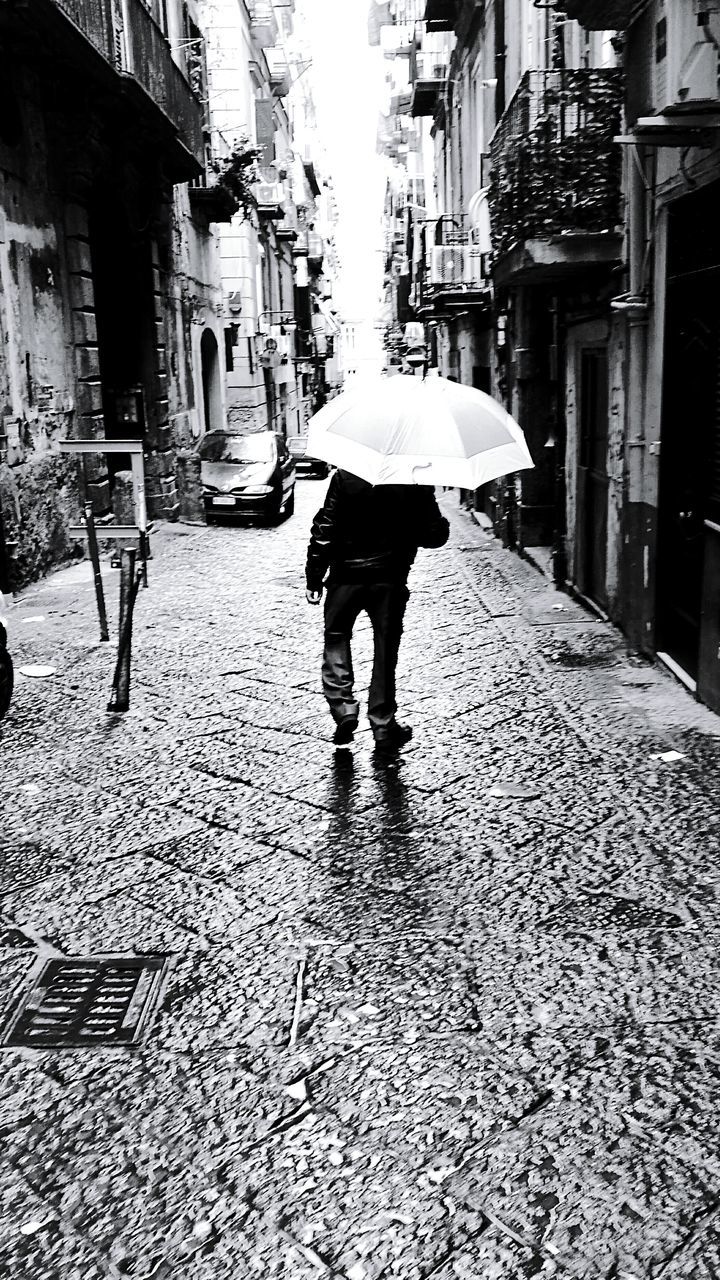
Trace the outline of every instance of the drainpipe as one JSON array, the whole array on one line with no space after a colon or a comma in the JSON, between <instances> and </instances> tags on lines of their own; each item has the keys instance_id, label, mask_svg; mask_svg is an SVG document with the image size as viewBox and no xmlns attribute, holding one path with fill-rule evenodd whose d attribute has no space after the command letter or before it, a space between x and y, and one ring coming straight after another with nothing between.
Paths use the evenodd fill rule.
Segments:
<instances>
[{"instance_id":1,"label":"drainpipe","mask_svg":"<svg viewBox=\"0 0 720 1280\"><path fill-rule=\"evenodd\" d=\"M649 623L654 611L650 597L650 550L647 520L641 519L643 507L647 505L645 452L646 443L647 315L650 237L649 232L652 195L643 167L644 158L635 145L628 147L628 219L629 297L626 304L627 335L626 466L626 489L624 505L625 577L624 606L628 619L627 632L631 644L647 651L651 637Z\"/></svg>"},{"instance_id":2,"label":"drainpipe","mask_svg":"<svg viewBox=\"0 0 720 1280\"><path fill-rule=\"evenodd\" d=\"M558 589L566 589L567 565L565 538L565 436L564 407L561 394L564 381L560 372L564 366L564 353L560 345L560 304L558 296L553 295L549 309L551 318L551 342L549 356L549 366L551 389L551 432L545 447L553 449L553 499L554 507L552 558L553 580Z\"/></svg>"},{"instance_id":3,"label":"drainpipe","mask_svg":"<svg viewBox=\"0 0 720 1280\"><path fill-rule=\"evenodd\" d=\"M506 49L505 34L506 21L505 12L505 0L495 0L495 75L497 82L495 93L495 122L499 121L505 109L506 102L505 97Z\"/></svg>"}]
</instances>

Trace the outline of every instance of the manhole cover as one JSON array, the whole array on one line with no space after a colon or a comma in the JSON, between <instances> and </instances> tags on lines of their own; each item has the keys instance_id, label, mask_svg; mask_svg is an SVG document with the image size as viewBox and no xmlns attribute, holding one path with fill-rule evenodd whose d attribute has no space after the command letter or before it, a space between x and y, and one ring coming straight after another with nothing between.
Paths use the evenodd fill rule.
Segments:
<instances>
[{"instance_id":1,"label":"manhole cover","mask_svg":"<svg viewBox=\"0 0 720 1280\"><path fill-rule=\"evenodd\" d=\"M156 1006L161 986L169 965L169 957L127 957L114 955L97 958L45 960L36 972L5 1027L0 1042L1 1046L50 1047L56 1048L101 1045L129 1046L136 1043L145 1029Z\"/></svg>"},{"instance_id":2,"label":"manhole cover","mask_svg":"<svg viewBox=\"0 0 720 1280\"><path fill-rule=\"evenodd\" d=\"M569 903L551 914L544 922L546 928L571 930L575 929L592 930L618 928L663 929L683 927L685 922L675 914L638 901L606 895L594 895L584 900Z\"/></svg>"}]
</instances>

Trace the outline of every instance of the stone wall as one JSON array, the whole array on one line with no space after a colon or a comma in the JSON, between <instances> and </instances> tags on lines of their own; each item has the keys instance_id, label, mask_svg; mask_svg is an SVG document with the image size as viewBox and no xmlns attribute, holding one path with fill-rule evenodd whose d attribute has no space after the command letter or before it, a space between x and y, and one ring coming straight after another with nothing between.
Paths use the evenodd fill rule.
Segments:
<instances>
[{"instance_id":1,"label":"stone wall","mask_svg":"<svg viewBox=\"0 0 720 1280\"><path fill-rule=\"evenodd\" d=\"M113 419L114 393L140 385L145 416L146 492L149 518L175 520L182 513L175 451L193 445L201 431L197 413L203 397L200 333L211 327L220 353L224 351L222 293L216 235L203 219L193 220L186 186L171 188L163 175L162 157L121 132L104 113L103 100L88 92L85 116L79 117L80 103L86 101L76 82L49 107L40 72L22 63L10 68L0 59L0 74L8 101L15 101L17 118L11 131L0 118L0 510L5 536L6 577L16 590L83 549L85 543L71 538L67 525L80 522L79 457L59 454L60 439L90 440L136 433ZM85 493L97 514L125 512L128 488L102 451L84 457ZM182 510L201 516L196 500L184 493ZM129 351L121 345L124 324L132 327Z\"/></svg>"},{"instance_id":2,"label":"stone wall","mask_svg":"<svg viewBox=\"0 0 720 1280\"><path fill-rule=\"evenodd\" d=\"M11 467L6 463L0 464L0 505L2 509L5 542L8 555L10 586L14 590L40 577L54 566L73 557L83 557L84 542L69 535L68 524L78 522L80 507L76 458L66 455L46 455L38 459Z\"/></svg>"}]
</instances>

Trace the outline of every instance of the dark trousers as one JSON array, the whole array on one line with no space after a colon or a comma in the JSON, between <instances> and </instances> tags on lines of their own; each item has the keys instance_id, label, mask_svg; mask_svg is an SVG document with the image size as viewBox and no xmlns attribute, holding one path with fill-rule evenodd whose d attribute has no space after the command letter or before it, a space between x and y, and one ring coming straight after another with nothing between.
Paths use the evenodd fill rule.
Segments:
<instances>
[{"instance_id":1,"label":"dark trousers","mask_svg":"<svg viewBox=\"0 0 720 1280\"><path fill-rule=\"evenodd\" d=\"M325 605L325 636L322 672L323 690L335 722L349 716L358 717L359 706L353 695L354 675L351 650L351 640L355 622L362 611L366 612L372 624L374 639L374 659L368 701L368 718L374 727L384 727L393 720L396 709L395 675L405 613L409 592L404 582L383 584L336 584L327 586Z\"/></svg>"}]
</instances>

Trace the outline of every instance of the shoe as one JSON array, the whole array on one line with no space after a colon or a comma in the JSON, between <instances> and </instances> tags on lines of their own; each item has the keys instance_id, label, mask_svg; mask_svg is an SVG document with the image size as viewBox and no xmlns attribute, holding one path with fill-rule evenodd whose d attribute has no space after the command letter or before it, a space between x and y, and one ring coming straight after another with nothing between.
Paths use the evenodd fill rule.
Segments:
<instances>
[{"instance_id":1,"label":"shoe","mask_svg":"<svg viewBox=\"0 0 720 1280\"><path fill-rule=\"evenodd\" d=\"M344 717L337 725L333 737L333 743L336 745L345 745L349 743L353 740L354 734L358 726L358 717Z\"/></svg>"},{"instance_id":2,"label":"shoe","mask_svg":"<svg viewBox=\"0 0 720 1280\"><path fill-rule=\"evenodd\" d=\"M385 749L392 749L401 747L411 740L413 736L413 730L410 726L404 725L394 720L386 726L372 728L373 734L376 746Z\"/></svg>"}]
</instances>

